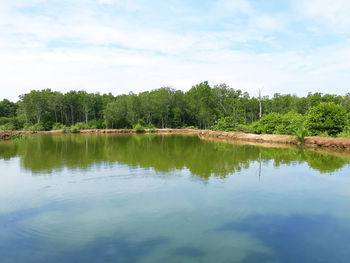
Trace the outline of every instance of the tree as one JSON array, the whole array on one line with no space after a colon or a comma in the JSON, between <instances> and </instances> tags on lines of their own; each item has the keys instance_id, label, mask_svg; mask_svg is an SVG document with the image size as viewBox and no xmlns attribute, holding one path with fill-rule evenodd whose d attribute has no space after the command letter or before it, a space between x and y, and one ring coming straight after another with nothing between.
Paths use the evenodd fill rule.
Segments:
<instances>
[{"instance_id":1,"label":"tree","mask_svg":"<svg viewBox=\"0 0 350 263\"><path fill-rule=\"evenodd\" d=\"M347 115L345 109L339 105L338 105L333 102L322 102L318 105L310 108L307 114L306 121L306 126L312 135L316 135L324 133L333 136L343 131L344 128L347 122Z\"/></svg>"}]
</instances>

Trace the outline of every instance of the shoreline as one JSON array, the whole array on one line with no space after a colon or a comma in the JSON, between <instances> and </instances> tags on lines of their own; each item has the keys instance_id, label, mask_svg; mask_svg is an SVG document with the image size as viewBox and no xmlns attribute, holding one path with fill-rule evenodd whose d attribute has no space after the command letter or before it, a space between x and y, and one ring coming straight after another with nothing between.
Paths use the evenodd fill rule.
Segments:
<instances>
[{"instance_id":1,"label":"shoreline","mask_svg":"<svg viewBox=\"0 0 350 263\"><path fill-rule=\"evenodd\" d=\"M275 145L289 145L300 146L300 142L293 136L289 135L257 134L238 132L229 132L205 130L185 129L155 129L152 133L159 134L197 134L202 139L216 139L228 142L247 142L245 143L264 146L264 144ZM339 149L345 151L350 151L350 139L346 138L333 138L314 136L306 137L304 146L308 148L316 148ZM144 132L138 132L134 129L88 129L86 130L81 130L76 133L87 134L123 134L150 133L150 129L145 129ZM0 140L12 140L12 134L58 134L64 132L61 130L52 130L50 131L0 131Z\"/></svg>"}]
</instances>

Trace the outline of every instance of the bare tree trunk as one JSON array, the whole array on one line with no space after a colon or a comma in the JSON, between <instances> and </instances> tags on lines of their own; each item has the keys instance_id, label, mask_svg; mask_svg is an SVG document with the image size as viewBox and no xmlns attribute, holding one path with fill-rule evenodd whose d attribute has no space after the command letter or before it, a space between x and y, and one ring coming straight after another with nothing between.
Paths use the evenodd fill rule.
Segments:
<instances>
[{"instance_id":1,"label":"bare tree trunk","mask_svg":"<svg viewBox=\"0 0 350 263\"><path fill-rule=\"evenodd\" d=\"M57 123L58 122L57 118L57 114L56 107L54 108L55 118L55 122Z\"/></svg>"},{"instance_id":2,"label":"bare tree trunk","mask_svg":"<svg viewBox=\"0 0 350 263\"><path fill-rule=\"evenodd\" d=\"M86 105L85 107L85 119L86 125L88 122L88 110Z\"/></svg>"},{"instance_id":3,"label":"bare tree trunk","mask_svg":"<svg viewBox=\"0 0 350 263\"><path fill-rule=\"evenodd\" d=\"M263 89L259 89L259 98L258 96L259 104L259 109L260 107L259 116L259 120L261 120L262 116L262 105L261 90Z\"/></svg>"},{"instance_id":4,"label":"bare tree trunk","mask_svg":"<svg viewBox=\"0 0 350 263\"><path fill-rule=\"evenodd\" d=\"M73 110L73 106L72 105L70 106L71 110L71 121L72 125L74 125L74 121Z\"/></svg>"}]
</instances>

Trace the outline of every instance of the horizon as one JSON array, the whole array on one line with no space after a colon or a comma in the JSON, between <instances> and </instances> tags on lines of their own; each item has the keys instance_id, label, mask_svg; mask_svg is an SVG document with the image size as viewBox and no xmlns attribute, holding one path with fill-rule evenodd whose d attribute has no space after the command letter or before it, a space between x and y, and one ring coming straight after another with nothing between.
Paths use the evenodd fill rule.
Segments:
<instances>
[{"instance_id":1,"label":"horizon","mask_svg":"<svg viewBox=\"0 0 350 263\"><path fill-rule=\"evenodd\" d=\"M225 83L231 88L241 90L255 96L259 89L263 88L264 94L271 96L276 93L302 96L316 92L341 95L349 92L350 70L350 2L343 0L279 1L275 0L268 3L251 0L186 1L174 0L169 2L136 0L132 2L121 0L56 1L38 0L17 0L0 3L0 56L1 60L0 99L18 100L19 95L35 90L49 89L65 93L71 90L84 90L89 93L111 93L117 95L147 91L167 86L184 92L207 79L210 85Z\"/></svg>"}]
</instances>

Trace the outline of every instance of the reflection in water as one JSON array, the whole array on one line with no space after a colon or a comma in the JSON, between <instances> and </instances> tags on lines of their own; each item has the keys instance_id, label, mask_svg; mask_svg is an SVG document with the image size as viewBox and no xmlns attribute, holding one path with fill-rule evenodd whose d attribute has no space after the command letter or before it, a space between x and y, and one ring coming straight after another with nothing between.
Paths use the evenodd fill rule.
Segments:
<instances>
[{"instance_id":1,"label":"reflection in water","mask_svg":"<svg viewBox=\"0 0 350 263\"><path fill-rule=\"evenodd\" d=\"M350 256L350 210L350 176L347 158L311 152L296 148L281 149L232 144L203 140L191 135L159 136L155 135L33 135L17 141L0 143L0 262L46 262L119 262L166 263L259 262L332 262L347 263ZM335 176L314 176L324 172L332 172ZM28 171L43 175L47 176L28 176ZM241 176L227 176L238 171Z\"/></svg>"},{"instance_id":2,"label":"reflection in water","mask_svg":"<svg viewBox=\"0 0 350 263\"><path fill-rule=\"evenodd\" d=\"M333 172L349 163L348 158L329 155L292 148L288 149L266 148L248 145L233 145L220 142L200 140L197 136L187 135L166 136L154 135L35 135L10 143L0 143L0 158L7 159L16 156L20 156L22 166L36 173L48 172L65 167L72 168L87 168L95 164L106 162L117 162L130 165L144 167L152 167L156 170L165 172L186 167L194 174L207 178L213 175L225 178L228 174L248 168L250 163L255 161L264 162L272 159L276 168L282 164L294 164L298 162L307 162L309 166L321 172Z\"/></svg>"},{"instance_id":3,"label":"reflection in water","mask_svg":"<svg viewBox=\"0 0 350 263\"><path fill-rule=\"evenodd\" d=\"M298 262L302 263L315 262L335 262L344 263L349 262L350 256L350 228L347 222L342 221L329 215L310 215L306 214L278 215L262 215L256 214L248 217L239 222L234 222L226 224L218 228L218 231L248 232L263 242L268 248L272 250L272 254L265 254L253 252L247 255L243 262L247 263L268 262L278 262L291 263ZM324 242L327 240L332 240L332 242Z\"/></svg>"}]
</instances>

